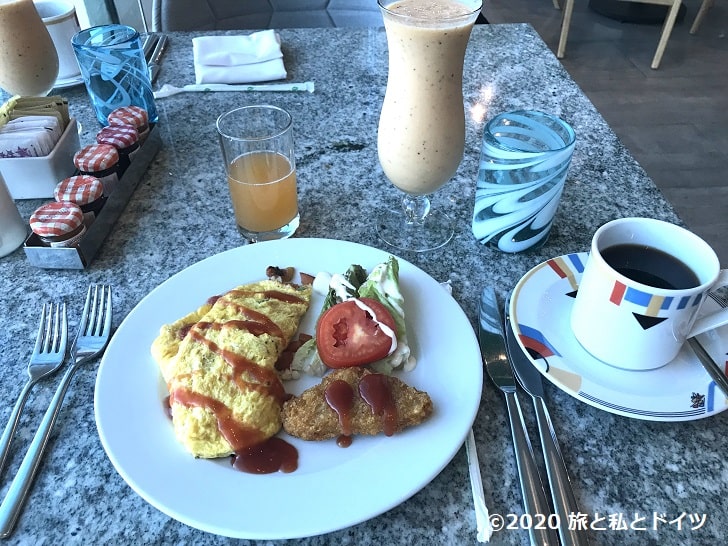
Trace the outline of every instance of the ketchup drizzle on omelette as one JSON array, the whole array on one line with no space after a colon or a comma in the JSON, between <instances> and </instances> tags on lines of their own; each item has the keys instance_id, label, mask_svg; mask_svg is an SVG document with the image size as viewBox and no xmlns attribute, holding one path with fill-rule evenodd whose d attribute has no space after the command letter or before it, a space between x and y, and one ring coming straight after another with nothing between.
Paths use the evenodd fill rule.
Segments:
<instances>
[{"instance_id":1,"label":"ketchup drizzle on omelette","mask_svg":"<svg viewBox=\"0 0 728 546\"><path fill-rule=\"evenodd\" d=\"M170 404L174 402L188 406L204 407L215 415L220 432L233 449L232 463L235 468L244 472L260 474L278 472L292 472L298 468L298 453L295 447L278 437L264 438L261 432L237 421L228 407L215 399L179 387L170 394ZM222 357L231 367L231 378L242 391L254 390L273 397L280 405L288 396L276 371L259 366L251 360L219 346L204 336L204 331L210 329L236 328L258 336L266 334L283 339L284 335L278 326L263 314L222 297L210 298L209 303L217 303L234 307L244 319L231 320L223 323L199 322L184 331L184 335L206 345L209 350ZM304 300L294 295L272 290L262 292L263 297L276 299L288 303L300 303ZM235 289L230 295L247 296L253 293Z\"/></svg>"}]
</instances>

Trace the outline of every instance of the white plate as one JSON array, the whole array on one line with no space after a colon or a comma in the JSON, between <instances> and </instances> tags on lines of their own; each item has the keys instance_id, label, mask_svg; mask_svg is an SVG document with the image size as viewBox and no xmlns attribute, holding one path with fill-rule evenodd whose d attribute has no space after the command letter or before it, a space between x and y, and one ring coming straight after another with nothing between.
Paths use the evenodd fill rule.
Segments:
<instances>
[{"instance_id":1,"label":"white plate","mask_svg":"<svg viewBox=\"0 0 728 546\"><path fill-rule=\"evenodd\" d=\"M54 89L62 89L74 87L85 82L80 72L79 74L66 78L61 79L57 79L54 85Z\"/></svg>"},{"instance_id":2,"label":"white plate","mask_svg":"<svg viewBox=\"0 0 728 546\"><path fill-rule=\"evenodd\" d=\"M378 515L404 501L428 484L449 462L462 445L479 406L482 386L482 364L475 334L464 312L437 282L415 266L400 259L400 280L405 297L406 321L418 367L399 376L409 384L430 394L435 412L427 422L390 437L356 437L349 449L338 448L335 441L307 442L281 435L299 450L299 470L289 474L252 475L234 470L228 461L194 460L175 440L171 423L162 407L167 391L149 349L161 326L189 313L210 297L242 284L264 278L267 265L294 266L297 270L313 274L323 271L343 272L354 262L369 269L387 259L388 253L362 245L334 240L297 238L244 246L210 257L176 274L145 297L125 319L111 340L99 368L95 393L96 421L102 444L117 471L140 496L164 513L195 528L225 536L252 539L279 539L311 536L344 528ZM323 299L317 295L299 331L311 333ZM318 381L310 378L286 384L288 391L296 394Z\"/></svg>"},{"instance_id":3,"label":"white plate","mask_svg":"<svg viewBox=\"0 0 728 546\"><path fill-rule=\"evenodd\" d=\"M687 344L673 361L663 367L647 371L628 371L609 366L591 355L576 340L568 323L573 301L588 253L577 253L554 258L535 267L520 280L513 291L510 304L511 322L519 343L539 371L555 385L578 399L598 408L617 414L640 419L659 421L683 421L707 417L723 411L728 407L728 401L701 365ZM721 365L725 367L728 350L728 326L699 336L711 356ZM718 305L709 297L704 306L708 309L715 309Z\"/></svg>"}]
</instances>

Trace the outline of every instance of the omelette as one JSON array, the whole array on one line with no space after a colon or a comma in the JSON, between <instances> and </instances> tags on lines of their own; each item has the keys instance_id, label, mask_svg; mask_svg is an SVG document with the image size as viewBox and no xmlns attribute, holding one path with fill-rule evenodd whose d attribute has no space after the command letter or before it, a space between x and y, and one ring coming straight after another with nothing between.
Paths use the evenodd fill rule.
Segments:
<instances>
[{"instance_id":1,"label":"omelette","mask_svg":"<svg viewBox=\"0 0 728 546\"><path fill-rule=\"evenodd\" d=\"M276 361L296 333L300 322L309 307L312 290L311 286L289 284L271 279L237 287L218 298L212 298L199 308L175 322L162 327L150 350L167 384L174 431L179 442L195 457L214 458L225 456L268 439L281 429L281 408L286 395L275 367Z\"/></svg>"}]
</instances>

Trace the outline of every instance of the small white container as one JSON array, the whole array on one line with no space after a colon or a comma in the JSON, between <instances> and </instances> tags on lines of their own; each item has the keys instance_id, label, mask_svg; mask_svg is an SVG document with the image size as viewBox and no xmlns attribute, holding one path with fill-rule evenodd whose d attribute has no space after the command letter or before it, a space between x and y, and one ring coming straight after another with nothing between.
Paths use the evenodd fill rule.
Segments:
<instances>
[{"instance_id":1,"label":"small white container","mask_svg":"<svg viewBox=\"0 0 728 546\"><path fill-rule=\"evenodd\" d=\"M74 174L75 168L73 161L73 156L80 148L80 141L76 118L71 118L70 122L53 150L49 155L40 157L0 158L0 172L4 178L11 195L15 200L24 199L48 198L53 199L55 187L61 180Z\"/></svg>"},{"instance_id":2,"label":"small white container","mask_svg":"<svg viewBox=\"0 0 728 546\"><path fill-rule=\"evenodd\" d=\"M19 247L23 242L27 235L28 229L17 208L12 197L9 192L1 174L0 175L0 257L6 256Z\"/></svg>"}]
</instances>

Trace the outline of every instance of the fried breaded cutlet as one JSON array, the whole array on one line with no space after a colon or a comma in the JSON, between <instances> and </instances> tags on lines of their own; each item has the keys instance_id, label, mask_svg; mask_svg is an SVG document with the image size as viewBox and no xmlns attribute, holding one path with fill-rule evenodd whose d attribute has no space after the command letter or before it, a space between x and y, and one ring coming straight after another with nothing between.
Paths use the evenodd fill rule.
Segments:
<instances>
[{"instance_id":1,"label":"fried breaded cutlet","mask_svg":"<svg viewBox=\"0 0 728 546\"><path fill-rule=\"evenodd\" d=\"M237 287L172 324L163 326L152 346L152 354L159 365L168 387L175 435L190 453L197 457L208 458L222 457L271 437L279 431L281 426L280 410L286 395L275 368L276 361L297 331L301 319L310 305L311 287L286 284L271 279Z\"/></svg>"},{"instance_id":2,"label":"fried breaded cutlet","mask_svg":"<svg viewBox=\"0 0 728 546\"><path fill-rule=\"evenodd\" d=\"M364 367L351 367L334 370L325 376L321 383L304 391L301 395L288 400L283 405L283 428L290 435L306 440L323 440L336 438L342 435L375 435L383 432L388 435L421 423L430 417L434 408L428 394L406 384L396 377L373 373ZM345 382L350 388L337 389L339 393L345 392L346 396L333 396L339 400L351 395L351 406L343 411L340 402L330 403L327 399L332 400L333 387L343 387L336 382ZM339 412L331 406L339 406ZM391 395L391 403L386 402Z\"/></svg>"}]
</instances>

